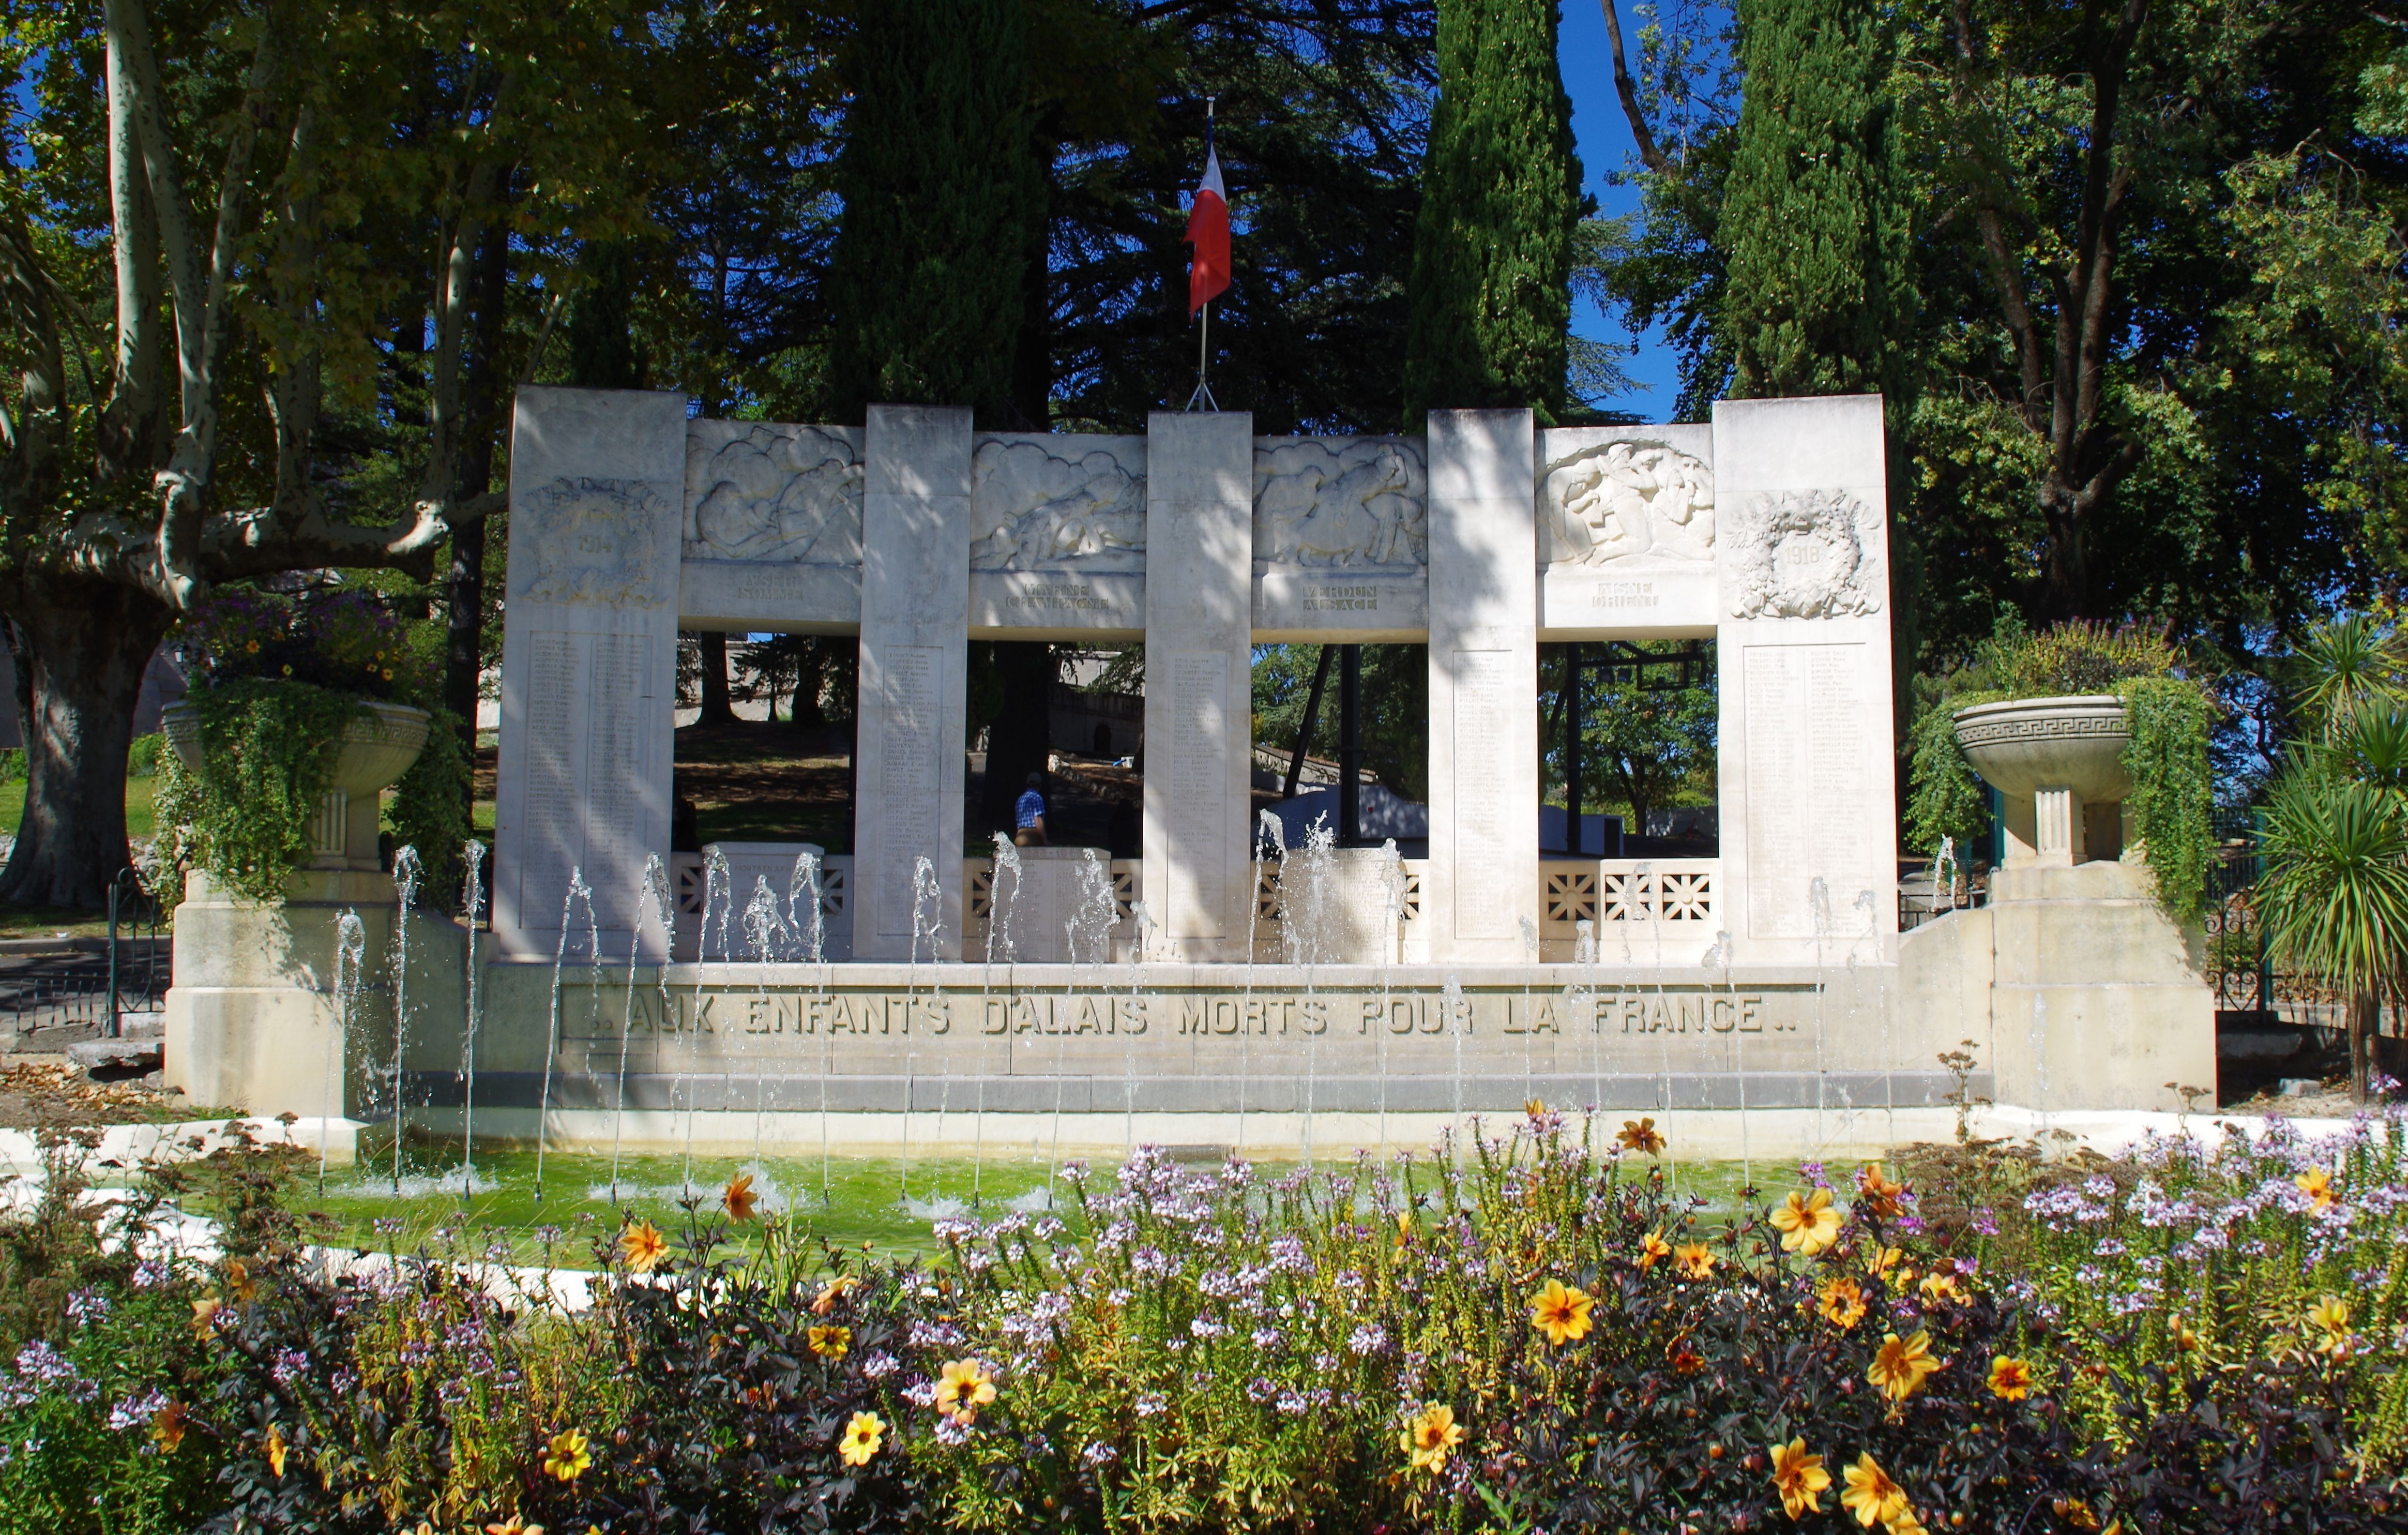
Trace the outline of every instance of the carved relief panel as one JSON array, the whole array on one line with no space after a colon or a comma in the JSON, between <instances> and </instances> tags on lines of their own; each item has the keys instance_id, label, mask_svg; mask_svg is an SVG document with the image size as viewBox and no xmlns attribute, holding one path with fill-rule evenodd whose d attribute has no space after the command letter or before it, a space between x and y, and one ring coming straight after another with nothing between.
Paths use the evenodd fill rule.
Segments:
<instances>
[{"instance_id":1,"label":"carved relief panel","mask_svg":"<svg viewBox=\"0 0 2408 1535\"><path fill-rule=\"evenodd\" d=\"M1543 466L1539 507L1542 563L1604 566L1695 565L1712 561L1715 534L1714 479L1710 466L1665 442L1633 438L1584 446Z\"/></svg>"},{"instance_id":2,"label":"carved relief panel","mask_svg":"<svg viewBox=\"0 0 2408 1535\"><path fill-rule=\"evenodd\" d=\"M1730 614L1736 618L1828 619L1869 615L1881 610L1885 578L1879 554L1881 533L1874 511L1858 496L1843 490L1768 492L1751 498L1732 529L1727 583Z\"/></svg>"},{"instance_id":3,"label":"carved relief panel","mask_svg":"<svg viewBox=\"0 0 2408 1535\"><path fill-rule=\"evenodd\" d=\"M688 425L683 552L685 559L857 567L860 561L863 476L861 433L855 428L699 420Z\"/></svg>"},{"instance_id":4,"label":"carved relief panel","mask_svg":"<svg viewBox=\"0 0 2408 1535\"><path fill-rule=\"evenodd\" d=\"M1145 439L1132 437L1048 437L1032 434L982 438L976 450L972 468L971 568L974 572L1048 571L1137 574L1144 570L1146 479Z\"/></svg>"},{"instance_id":5,"label":"carved relief panel","mask_svg":"<svg viewBox=\"0 0 2408 1535\"><path fill-rule=\"evenodd\" d=\"M1256 439L1254 461L1254 557L1257 575L1280 568L1418 571L1427 565L1427 475L1425 446L1419 438L1366 437L1342 438L1268 438Z\"/></svg>"},{"instance_id":6,"label":"carved relief panel","mask_svg":"<svg viewBox=\"0 0 2408 1535\"><path fill-rule=\"evenodd\" d=\"M518 497L518 514L532 536L523 546L534 554L530 568L514 595L538 601L624 606L653 606L665 600L655 538L671 509L662 488L645 481L560 476Z\"/></svg>"}]
</instances>

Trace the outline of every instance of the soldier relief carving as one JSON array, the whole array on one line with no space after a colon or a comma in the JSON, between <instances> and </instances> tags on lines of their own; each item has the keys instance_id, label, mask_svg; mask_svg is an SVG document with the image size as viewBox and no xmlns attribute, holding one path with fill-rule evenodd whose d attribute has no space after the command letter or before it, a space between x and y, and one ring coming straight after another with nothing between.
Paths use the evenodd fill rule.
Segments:
<instances>
[{"instance_id":1,"label":"soldier relief carving","mask_svg":"<svg viewBox=\"0 0 2408 1535\"><path fill-rule=\"evenodd\" d=\"M534 567L514 595L537 601L651 606L665 600L657 582L656 533L670 509L662 487L645 481L564 476L538 488L519 501L517 514L529 523Z\"/></svg>"},{"instance_id":2,"label":"soldier relief carving","mask_svg":"<svg viewBox=\"0 0 2408 1535\"><path fill-rule=\"evenodd\" d=\"M1713 470L1696 458L1658 442L1617 441L1586 448L1548 466L1541 491L1540 520L1547 539L1546 564L1699 564L1712 560L1716 531Z\"/></svg>"},{"instance_id":3,"label":"soldier relief carving","mask_svg":"<svg viewBox=\"0 0 2408 1535\"><path fill-rule=\"evenodd\" d=\"M1399 438L1259 439L1254 452L1254 566L1258 575L1272 567L1412 570L1427 564L1427 476L1423 444L1417 439Z\"/></svg>"},{"instance_id":4,"label":"soldier relief carving","mask_svg":"<svg viewBox=\"0 0 2408 1535\"><path fill-rule=\"evenodd\" d=\"M1143 468L1143 439L1056 438L1045 442L1025 438L988 438L979 443L972 462L971 569L975 571L1071 570L1093 573L1140 573L1144 568L1146 481Z\"/></svg>"},{"instance_id":5,"label":"soldier relief carving","mask_svg":"<svg viewBox=\"0 0 2408 1535\"><path fill-rule=\"evenodd\" d=\"M690 429L687 445L685 556L694 559L838 566L857 565L861 557L861 523L864 470L856 434L838 428L702 421Z\"/></svg>"},{"instance_id":6,"label":"soldier relief carving","mask_svg":"<svg viewBox=\"0 0 2408 1535\"><path fill-rule=\"evenodd\" d=\"M1873 513L1857 495L1843 491L1781 492L1756 497L1740 528L1734 528L1728 588L1733 617L1813 619L1860 616L1880 610L1885 578L1870 541Z\"/></svg>"}]
</instances>

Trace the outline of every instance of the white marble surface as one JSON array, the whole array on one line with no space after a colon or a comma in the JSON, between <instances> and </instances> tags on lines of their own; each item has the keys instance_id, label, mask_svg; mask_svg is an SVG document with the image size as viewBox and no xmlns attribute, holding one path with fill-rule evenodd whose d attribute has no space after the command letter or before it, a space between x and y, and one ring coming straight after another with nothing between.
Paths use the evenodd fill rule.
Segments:
<instances>
[{"instance_id":1,"label":"white marble surface","mask_svg":"<svg viewBox=\"0 0 2408 1535\"><path fill-rule=\"evenodd\" d=\"M1534 431L1531 413L1525 411L1434 411L1430 413L1429 870L1423 911L1433 961L1512 962L1524 959L1536 941L1538 911L1537 551L1533 513Z\"/></svg>"},{"instance_id":2,"label":"white marble surface","mask_svg":"<svg viewBox=\"0 0 2408 1535\"><path fill-rule=\"evenodd\" d=\"M909 959L917 946L920 956L958 957L961 925L960 868L966 765L966 633L968 618L972 436L968 409L880 406L868 411L854 815L854 954L863 959ZM931 865L940 896L915 914L914 871L924 857Z\"/></svg>"},{"instance_id":3,"label":"white marble surface","mask_svg":"<svg viewBox=\"0 0 2408 1535\"><path fill-rule=\"evenodd\" d=\"M1721 851L1734 960L1753 963L1808 962L1849 943L1871 940L1894 956L1896 927L1896 817L1882 401L1871 395L1718 403L1713 429L1720 517L1716 562L1724 606L1718 627ZM1827 516L1797 516L1810 503Z\"/></svg>"},{"instance_id":4,"label":"white marble surface","mask_svg":"<svg viewBox=\"0 0 2408 1535\"><path fill-rule=\"evenodd\" d=\"M1149 421L1148 549L1143 881L1146 898L1170 952L1192 961L1243 956L1251 883L1247 859L1251 798L1252 429L1248 413L1156 413Z\"/></svg>"},{"instance_id":5,"label":"white marble surface","mask_svg":"<svg viewBox=\"0 0 2408 1535\"><path fill-rule=\"evenodd\" d=\"M672 717L686 439L685 400L681 395L527 387L518 393L513 434L494 860L494 927L506 952L552 954L559 945L565 897L574 869L591 890L604 952L627 953L646 855L667 847L673 739Z\"/></svg>"}]
</instances>

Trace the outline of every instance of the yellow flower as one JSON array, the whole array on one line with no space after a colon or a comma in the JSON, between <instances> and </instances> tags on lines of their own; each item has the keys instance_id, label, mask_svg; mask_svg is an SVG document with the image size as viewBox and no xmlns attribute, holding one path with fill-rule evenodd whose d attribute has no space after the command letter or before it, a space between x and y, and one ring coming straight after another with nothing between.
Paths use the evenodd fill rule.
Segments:
<instances>
[{"instance_id":1,"label":"yellow flower","mask_svg":"<svg viewBox=\"0 0 2408 1535\"><path fill-rule=\"evenodd\" d=\"M1535 1120L1542 1118L1546 1114L1545 1105L1541 1098L1533 1097L1526 1100L1525 1107L1526 1117Z\"/></svg>"},{"instance_id":2,"label":"yellow flower","mask_svg":"<svg viewBox=\"0 0 2408 1535\"><path fill-rule=\"evenodd\" d=\"M256 1298L256 1284L250 1274L248 1267L240 1258L227 1260L224 1269L224 1278L227 1288L236 1300L247 1303Z\"/></svg>"},{"instance_id":3,"label":"yellow flower","mask_svg":"<svg viewBox=\"0 0 2408 1535\"><path fill-rule=\"evenodd\" d=\"M2294 1184L2310 1198L2317 1211L2329 1209L2339 1202L2339 1194L2332 1188L2329 1176L2326 1169L2318 1168L2293 1179Z\"/></svg>"},{"instance_id":4,"label":"yellow flower","mask_svg":"<svg viewBox=\"0 0 2408 1535\"><path fill-rule=\"evenodd\" d=\"M2096 1530L2099 1527L2099 1521L2096 1513L2085 1499L2071 1498L2060 1498L2053 1502L2054 1511L2076 1528L2085 1530Z\"/></svg>"},{"instance_id":5,"label":"yellow flower","mask_svg":"<svg viewBox=\"0 0 2408 1535\"><path fill-rule=\"evenodd\" d=\"M1928 1535L1911 1507L1902 1507L1885 1523L1887 1535Z\"/></svg>"},{"instance_id":6,"label":"yellow flower","mask_svg":"<svg viewBox=\"0 0 2408 1535\"><path fill-rule=\"evenodd\" d=\"M1900 1201L1907 1190L1903 1184L1887 1182L1883 1175L1880 1164L1867 1164L1858 1174L1858 1203L1869 1214L1881 1219L1894 1219L1901 1212Z\"/></svg>"},{"instance_id":7,"label":"yellow flower","mask_svg":"<svg viewBox=\"0 0 2408 1535\"><path fill-rule=\"evenodd\" d=\"M1591 1329L1593 1298L1578 1287L1570 1287L1552 1278L1534 1298L1531 1313L1532 1325L1545 1333L1551 1345L1557 1346L1584 1338Z\"/></svg>"},{"instance_id":8,"label":"yellow flower","mask_svg":"<svg viewBox=\"0 0 2408 1535\"><path fill-rule=\"evenodd\" d=\"M544 1535L544 1526L524 1523L519 1515L513 1514L505 1521L496 1523L488 1523L484 1528L486 1535Z\"/></svg>"},{"instance_id":9,"label":"yellow flower","mask_svg":"<svg viewBox=\"0 0 2408 1535\"><path fill-rule=\"evenodd\" d=\"M1919 1329L1904 1341L1894 1333L1886 1335L1866 1377L1894 1400L1902 1401L1915 1394L1922 1386L1927 1377L1941 1368L1941 1361L1929 1356L1930 1341L1928 1329Z\"/></svg>"},{"instance_id":10,"label":"yellow flower","mask_svg":"<svg viewBox=\"0 0 2408 1535\"><path fill-rule=\"evenodd\" d=\"M849 1347L851 1329L842 1326L824 1325L810 1327L807 1330L808 1345L813 1354L834 1360L844 1358Z\"/></svg>"},{"instance_id":11,"label":"yellow flower","mask_svg":"<svg viewBox=\"0 0 2408 1535\"><path fill-rule=\"evenodd\" d=\"M824 1284L812 1302L810 1309L815 1315L824 1316L830 1314L836 1306L858 1288L860 1283L857 1277L848 1275L833 1278Z\"/></svg>"},{"instance_id":12,"label":"yellow flower","mask_svg":"<svg viewBox=\"0 0 2408 1535\"><path fill-rule=\"evenodd\" d=\"M274 1475L280 1478L284 1474L288 1456L288 1447L281 1434L280 1426L271 1425L263 1446L264 1453L271 1467Z\"/></svg>"},{"instance_id":13,"label":"yellow flower","mask_svg":"<svg viewBox=\"0 0 2408 1535\"><path fill-rule=\"evenodd\" d=\"M752 1189L752 1176L739 1173L730 1178L723 1192L723 1203L730 1217L737 1222L752 1219L758 1198Z\"/></svg>"},{"instance_id":14,"label":"yellow flower","mask_svg":"<svg viewBox=\"0 0 2408 1535\"><path fill-rule=\"evenodd\" d=\"M2186 1319L2178 1315L2171 1318L2169 1325L2170 1339L2178 1352L2186 1353L2200 1351L2202 1341L2200 1334L2188 1325Z\"/></svg>"},{"instance_id":15,"label":"yellow flower","mask_svg":"<svg viewBox=\"0 0 2408 1535\"><path fill-rule=\"evenodd\" d=\"M856 1467L865 1465L879 1453L887 1426L874 1412L858 1412L852 1414L840 1440L839 1456L845 1465Z\"/></svg>"},{"instance_id":16,"label":"yellow flower","mask_svg":"<svg viewBox=\"0 0 2408 1535\"><path fill-rule=\"evenodd\" d=\"M1411 1469L1438 1474L1454 1449L1464 1440L1464 1429L1455 1423L1452 1406L1441 1404L1431 1406L1410 1421L1399 1439L1400 1447L1407 1452Z\"/></svg>"},{"instance_id":17,"label":"yellow flower","mask_svg":"<svg viewBox=\"0 0 2408 1535\"><path fill-rule=\"evenodd\" d=\"M1995 1356L1986 1384L1993 1395L2002 1399L2013 1401L2025 1399L2029 1394L2033 1382L2029 1364L2008 1356Z\"/></svg>"},{"instance_id":18,"label":"yellow flower","mask_svg":"<svg viewBox=\"0 0 2408 1535\"><path fill-rule=\"evenodd\" d=\"M1664 1241L1660 1229L1647 1233L1641 1241L1638 1263L1642 1271L1650 1270L1659 1261L1671 1255L1671 1247Z\"/></svg>"},{"instance_id":19,"label":"yellow flower","mask_svg":"<svg viewBox=\"0 0 2408 1535\"><path fill-rule=\"evenodd\" d=\"M1818 1309L1824 1317L1843 1330L1852 1329L1864 1316L1868 1307L1862 1287L1855 1278L1842 1277L1826 1283L1818 1293Z\"/></svg>"},{"instance_id":20,"label":"yellow flower","mask_svg":"<svg viewBox=\"0 0 2408 1535\"><path fill-rule=\"evenodd\" d=\"M1787 1196L1784 1205L1771 1213L1771 1221L1784 1234L1781 1244L1784 1250L1799 1252L1809 1257L1818 1255L1836 1242L1842 1218L1833 1206L1830 1190L1817 1187L1808 1195L1794 1191Z\"/></svg>"},{"instance_id":21,"label":"yellow flower","mask_svg":"<svg viewBox=\"0 0 2408 1535\"><path fill-rule=\"evenodd\" d=\"M1926 1299L1937 1303L1961 1302L1966 1297L1954 1275L1936 1271L1926 1276L1918 1284L1918 1291Z\"/></svg>"},{"instance_id":22,"label":"yellow flower","mask_svg":"<svg viewBox=\"0 0 2408 1535\"><path fill-rule=\"evenodd\" d=\"M2345 1337L2349 1330L2352 1313L2348 1303L2337 1296L2328 1295L2308 1309L2306 1319L2311 1326L2321 1329L2336 1341Z\"/></svg>"},{"instance_id":23,"label":"yellow flower","mask_svg":"<svg viewBox=\"0 0 2408 1535\"><path fill-rule=\"evenodd\" d=\"M1675 1267L1682 1277L1689 1279L1701 1279L1709 1276L1715 1266L1716 1261L1708 1247L1703 1242L1689 1242L1680 1246L1675 1253Z\"/></svg>"},{"instance_id":24,"label":"yellow flower","mask_svg":"<svg viewBox=\"0 0 2408 1535\"><path fill-rule=\"evenodd\" d=\"M545 1473L565 1483L573 1482L592 1466L587 1437L580 1430L572 1429L551 1437L542 1463Z\"/></svg>"},{"instance_id":25,"label":"yellow flower","mask_svg":"<svg viewBox=\"0 0 2408 1535\"><path fill-rule=\"evenodd\" d=\"M1619 1144L1627 1150L1652 1155L1659 1155L1666 1147L1665 1138L1656 1128L1651 1115L1636 1121L1627 1121L1616 1138Z\"/></svg>"},{"instance_id":26,"label":"yellow flower","mask_svg":"<svg viewBox=\"0 0 2408 1535\"><path fill-rule=\"evenodd\" d=\"M1904 1493L1877 1464L1869 1453L1862 1453L1857 1462L1843 1469L1846 1485L1840 1498L1842 1507L1854 1513L1860 1526L1869 1528L1877 1524L1885 1524L1909 1506Z\"/></svg>"},{"instance_id":27,"label":"yellow flower","mask_svg":"<svg viewBox=\"0 0 2408 1535\"><path fill-rule=\"evenodd\" d=\"M206 1339L213 1329L217 1317L222 1307L222 1302L214 1298L203 1298L193 1301L191 1326L195 1339Z\"/></svg>"},{"instance_id":28,"label":"yellow flower","mask_svg":"<svg viewBox=\"0 0 2408 1535\"><path fill-rule=\"evenodd\" d=\"M1821 1512L1820 1494L1831 1485L1831 1477L1825 1469L1822 1456L1808 1454L1801 1436L1785 1444L1775 1444L1770 1447L1774 1483L1786 1513L1793 1520L1801 1519L1804 1512Z\"/></svg>"},{"instance_id":29,"label":"yellow flower","mask_svg":"<svg viewBox=\"0 0 2408 1535\"><path fill-rule=\"evenodd\" d=\"M170 1401L158 1408L151 1418L150 1435L163 1450L173 1453L185 1436L189 1413L186 1408L176 1402Z\"/></svg>"},{"instance_id":30,"label":"yellow flower","mask_svg":"<svg viewBox=\"0 0 2408 1535\"><path fill-rule=\"evenodd\" d=\"M983 1362L974 1359L963 1359L943 1364L935 1398L935 1406L960 1425L968 1425L974 1417L976 1409L996 1399L996 1391L991 1372Z\"/></svg>"},{"instance_id":31,"label":"yellow flower","mask_svg":"<svg viewBox=\"0 0 2408 1535\"><path fill-rule=\"evenodd\" d=\"M650 1273L666 1254L666 1243L661 1233L648 1219L633 1223L623 1231L618 1243L622 1257L631 1270L638 1273Z\"/></svg>"},{"instance_id":32,"label":"yellow flower","mask_svg":"<svg viewBox=\"0 0 2408 1535\"><path fill-rule=\"evenodd\" d=\"M1874 1251L1867 1257L1868 1273L1878 1279L1885 1279L1894 1272L1898 1275L1895 1283L1903 1284L1911 1275L1911 1271L1899 1269L1904 1255L1899 1248L1891 1247Z\"/></svg>"}]
</instances>

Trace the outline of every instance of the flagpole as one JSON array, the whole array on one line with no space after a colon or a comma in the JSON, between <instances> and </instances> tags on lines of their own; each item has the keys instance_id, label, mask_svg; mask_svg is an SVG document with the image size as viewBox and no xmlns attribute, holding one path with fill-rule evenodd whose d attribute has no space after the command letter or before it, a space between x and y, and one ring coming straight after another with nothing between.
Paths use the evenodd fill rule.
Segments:
<instances>
[{"instance_id":1,"label":"flagpole","mask_svg":"<svg viewBox=\"0 0 2408 1535\"><path fill-rule=\"evenodd\" d=\"M1190 411L1207 409L1217 412L1219 408L1209 387L1209 334L1211 300L1207 299L1200 307L1198 382L1185 409ZM1207 164L1211 164L1213 147L1216 97L1207 96Z\"/></svg>"}]
</instances>

